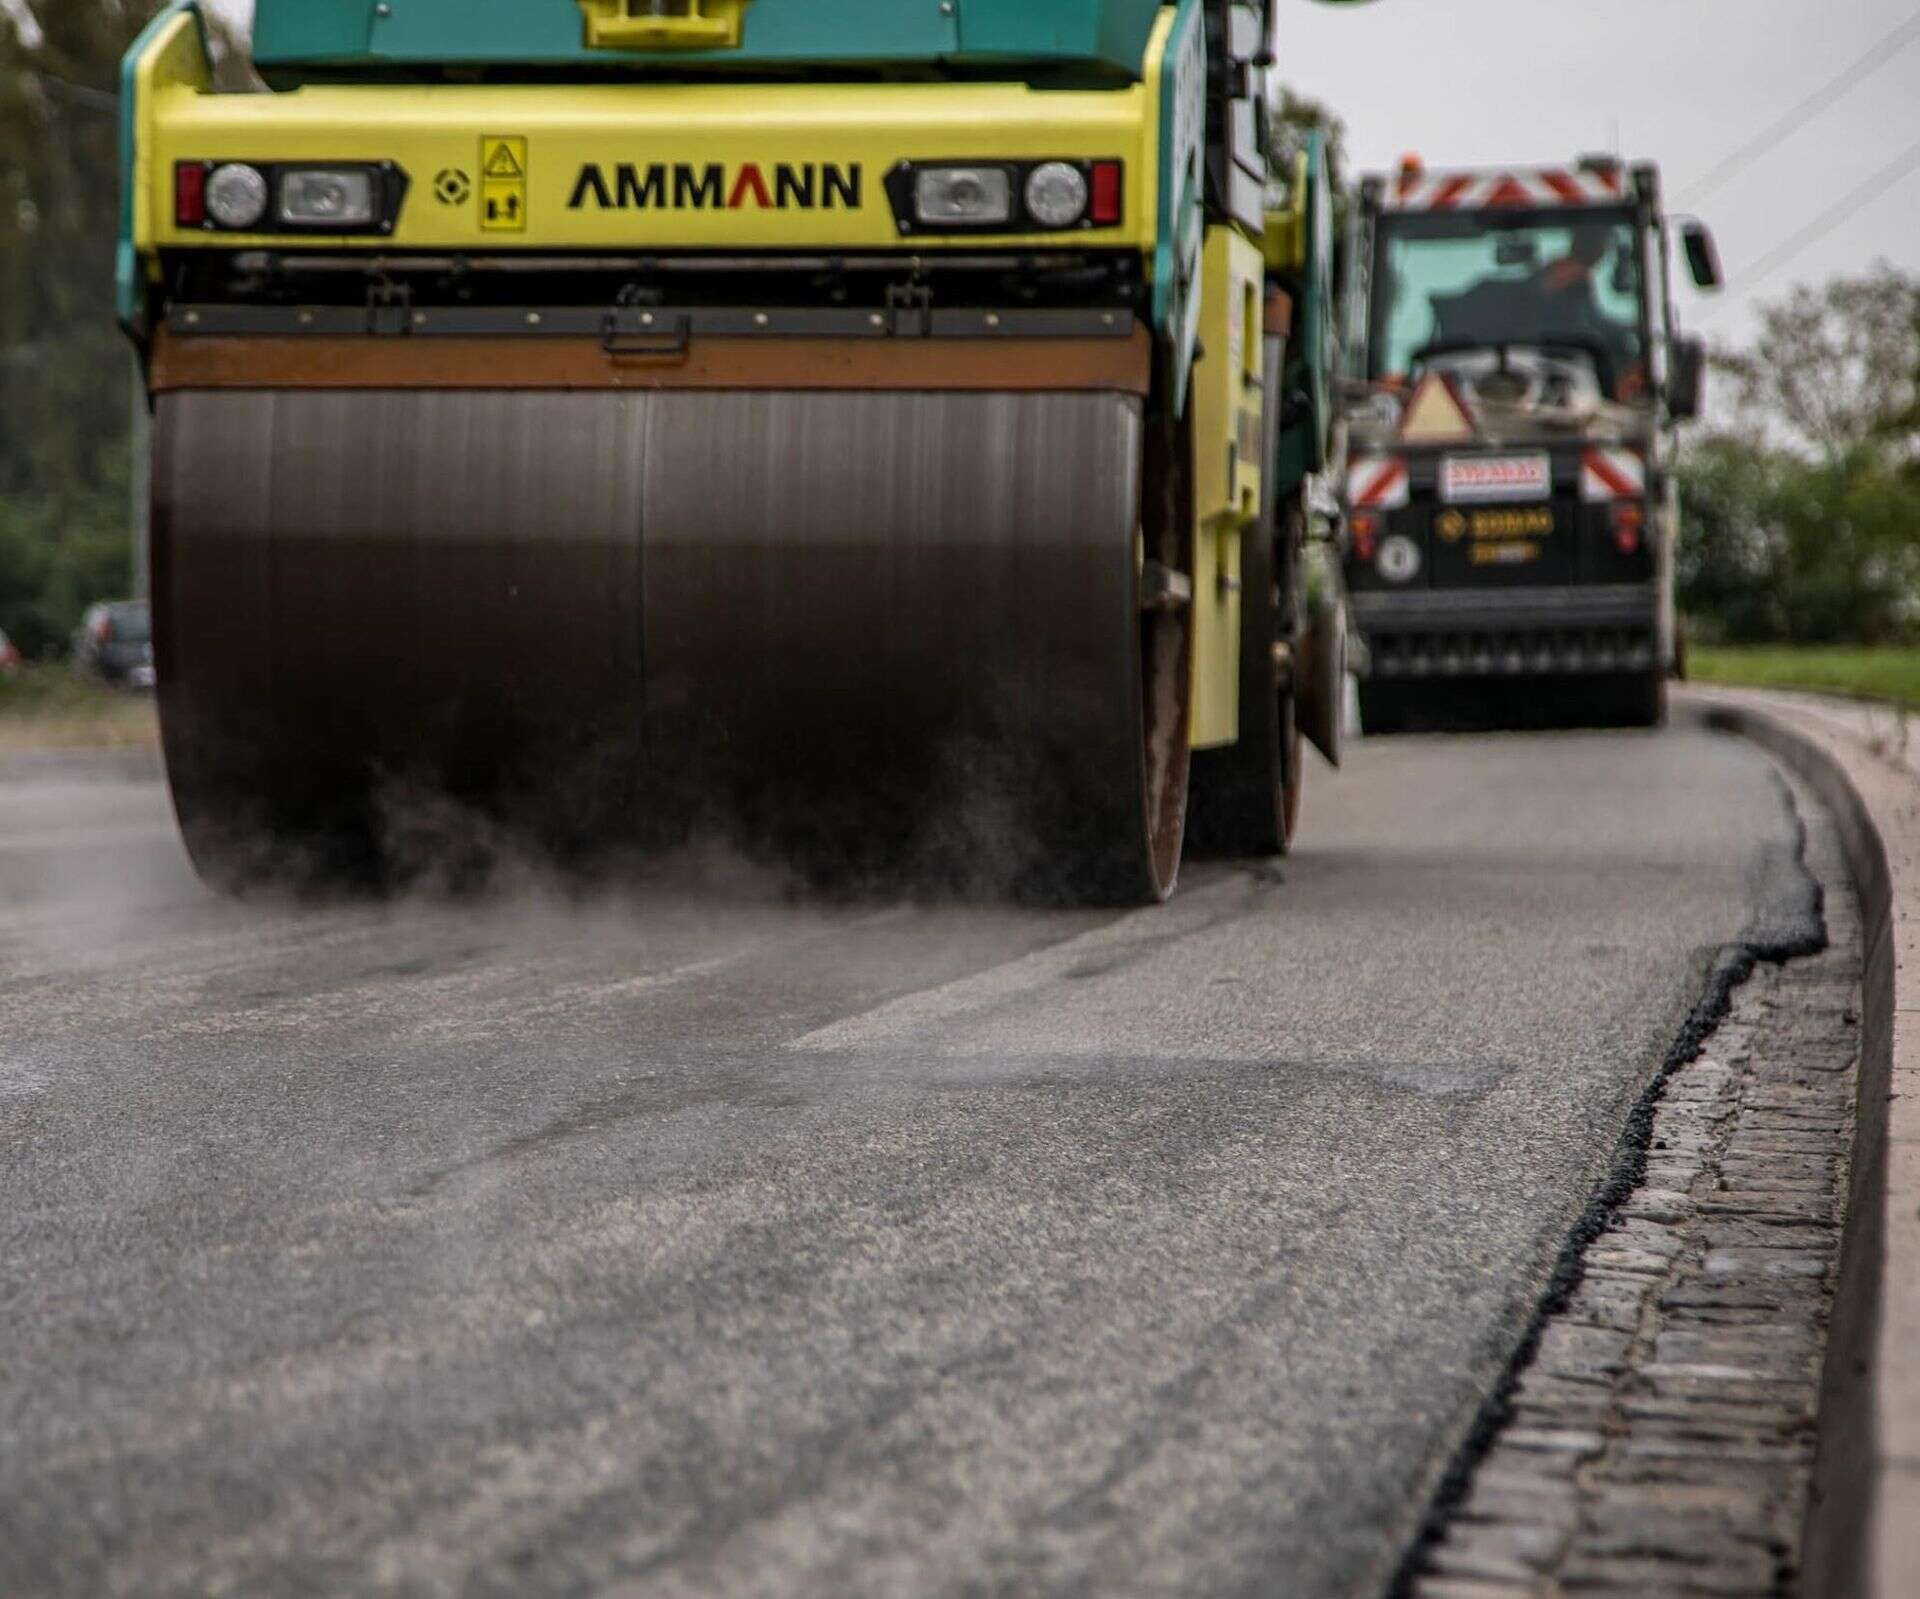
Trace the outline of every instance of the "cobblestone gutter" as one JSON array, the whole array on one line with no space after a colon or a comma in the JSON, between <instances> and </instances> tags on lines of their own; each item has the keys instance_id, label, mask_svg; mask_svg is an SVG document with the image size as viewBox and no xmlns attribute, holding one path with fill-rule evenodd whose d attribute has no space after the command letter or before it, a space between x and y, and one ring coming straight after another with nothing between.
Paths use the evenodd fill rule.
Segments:
<instances>
[{"instance_id":1,"label":"cobblestone gutter","mask_svg":"<svg viewBox=\"0 0 1920 1599\"><path fill-rule=\"evenodd\" d=\"M1803 789L1794 792L1807 828L1805 867L1825 888L1827 948L1783 964L1762 964L1722 1002L1709 995L1705 1022L1726 1005L1724 1020L1697 1044L1684 1040L1679 1063L1651 1099L1644 1165L1584 1248L1470 1473L1460 1478L1398 1586L1418 1599L1505 1599L1566 1593L1758 1595L1794 1594L1814 1460L1817 1404L1847 1188L1860 1034L1861 918L1833 821Z\"/></svg>"}]
</instances>

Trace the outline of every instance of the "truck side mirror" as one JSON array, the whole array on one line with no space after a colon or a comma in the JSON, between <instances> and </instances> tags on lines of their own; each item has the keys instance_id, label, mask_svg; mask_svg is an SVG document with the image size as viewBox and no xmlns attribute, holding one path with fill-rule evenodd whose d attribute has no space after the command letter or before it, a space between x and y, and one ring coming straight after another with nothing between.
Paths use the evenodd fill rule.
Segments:
<instances>
[{"instance_id":1,"label":"truck side mirror","mask_svg":"<svg viewBox=\"0 0 1920 1599\"><path fill-rule=\"evenodd\" d=\"M1706 353L1703 341L1692 337L1678 337L1672 343L1666 408L1675 421L1691 420L1699 415L1703 406L1706 370Z\"/></svg>"},{"instance_id":2,"label":"truck side mirror","mask_svg":"<svg viewBox=\"0 0 1920 1599\"><path fill-rule=\"evenodd\" d=\"M1712 235L1705 225L1697 221L1689 221L1682 228L1682 241L1690 274L1696 286L1704 290L1718 289L1723 285L1724 279L1718 252Z\"/></svg>"}]
</instances>

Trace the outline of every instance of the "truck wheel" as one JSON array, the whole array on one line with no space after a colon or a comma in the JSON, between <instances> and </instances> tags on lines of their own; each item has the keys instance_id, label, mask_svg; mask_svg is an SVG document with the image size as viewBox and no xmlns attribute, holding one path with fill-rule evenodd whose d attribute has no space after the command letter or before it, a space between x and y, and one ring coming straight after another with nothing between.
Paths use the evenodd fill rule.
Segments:
<instances>
[{"instance_id":1,"label":"truck wheel","mask_svg":"<svg viewBox=\"0 0 1920 1599\"><path fill-rule=\"evenodd\" d=\"M1665 674L1656 668L1630 678L1624 694L1623 725L1635 727L1655 728L1665 725L1667 714L1667 684Z\"/></svg>"},{"instance_id":2,"label":"truck wheel","mask_svg":"<svg viewBox=\"0 0 1920 1599\"><path fill-rule=\"evenodd\" d=\"M1584 720L1588 726L1626 728L1651 728L1663 725L1666 718L1666 683L1664 674L1657 670L1598 678L1591 681L1583 700Z\"/></svg>"}]
</instances>

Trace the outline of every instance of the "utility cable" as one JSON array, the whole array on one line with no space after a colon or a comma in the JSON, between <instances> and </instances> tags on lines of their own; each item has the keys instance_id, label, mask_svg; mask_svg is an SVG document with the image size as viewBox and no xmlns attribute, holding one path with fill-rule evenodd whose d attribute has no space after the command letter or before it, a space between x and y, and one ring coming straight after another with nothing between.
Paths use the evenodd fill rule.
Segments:
<instances>
[{"instance_id":1,"label":"utility cable","mask_svg":"<svg viewBox=\"0 0 1920 1599\"><path fill-rule=\"evenodd\" d=\"M1920 166L1920 141L1886 166L1880 169L1800 230L1763 255L1753 266L1730 282L1729 290L1747 291L1753 289L1813 245L1818 243ZM1723 306L1703 319L1713 321Z\"/></svg>"},{"instance_id":2,"label":"utility cable","mask_svg":"<svg viewBox=\"0 0 1920 1599\"><path fill-rule=\"evenodd\" d=\"M1916 11L1847 67L1678 195L1679 204L1695 205L1733 179L1812 118L1861 85L1920 39L1920 11Z\"/></svg>"}]
</instances>

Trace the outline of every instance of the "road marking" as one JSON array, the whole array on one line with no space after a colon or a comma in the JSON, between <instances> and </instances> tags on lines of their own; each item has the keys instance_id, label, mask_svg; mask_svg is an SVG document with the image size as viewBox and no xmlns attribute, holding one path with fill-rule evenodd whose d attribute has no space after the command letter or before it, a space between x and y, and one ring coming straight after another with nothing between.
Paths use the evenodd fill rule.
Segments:
<instances>
[{"instance_id":1,"label":"road marking","mask_svg":"<svg viewBox=\"0 0 1920 1599\"><path fill-rule=\"evenodd\" d=\"M900 997L810 1031L782 1047L798 1052L821 1053L921 1042L952 1025L986 1017L1071 978L1096 978L1129 965L1154 950L1258 912L1257 906L1241 903L1223 907L1220 900L1249 887L1246 875L1235 873L1199 887L1188 886L1172 904L1125 913L1115 920L981 972ZM949 1038L941 1043L942 1052L996 1051L999 1044L968 1045ZM1266 893L1278 892L1278 883L1267 883Z\"/></svg>"}]
</instances>

